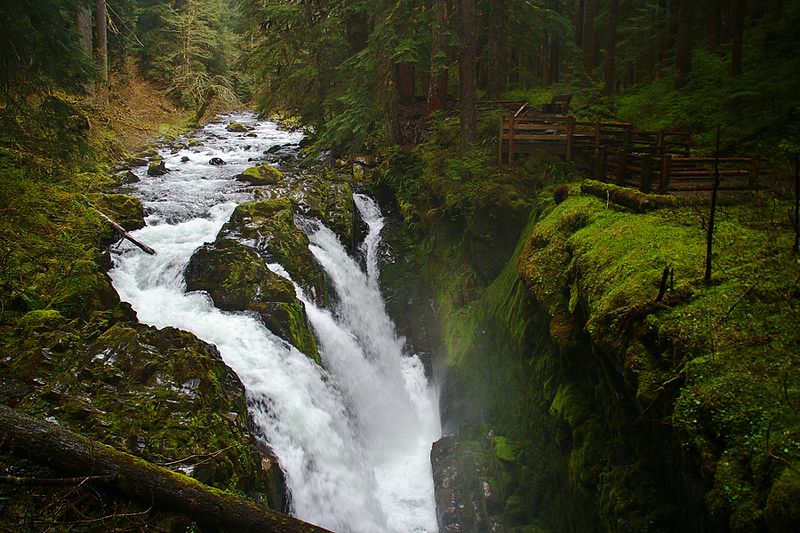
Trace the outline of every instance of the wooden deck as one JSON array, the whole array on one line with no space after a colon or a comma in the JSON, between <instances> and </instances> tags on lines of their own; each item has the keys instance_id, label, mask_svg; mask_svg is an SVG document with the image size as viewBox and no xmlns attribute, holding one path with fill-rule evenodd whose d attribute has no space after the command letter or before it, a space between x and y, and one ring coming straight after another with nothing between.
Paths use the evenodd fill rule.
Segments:
<instances>
[{"instance_id":1,"label":"wooden deck","mask_svg":"<svg viewBox=\"0 0 800 533\"><path fill-rule=\"evenodd\" d=\"M655 192L662 193L712 190L715 174L715 158L691 156L691 133L684 131L652 131L642 130L627 122L578 121L572 116L535 112L501 117L498 150L498 165L512 167L517 156L543 149L556 153L567 161L578 161L599 180L637 188L646 193ZM758 160L750 157L719 158L719 174L721 178L721 189L734 190L751 190L758 187Z\"/></svg>"}]
</instances>

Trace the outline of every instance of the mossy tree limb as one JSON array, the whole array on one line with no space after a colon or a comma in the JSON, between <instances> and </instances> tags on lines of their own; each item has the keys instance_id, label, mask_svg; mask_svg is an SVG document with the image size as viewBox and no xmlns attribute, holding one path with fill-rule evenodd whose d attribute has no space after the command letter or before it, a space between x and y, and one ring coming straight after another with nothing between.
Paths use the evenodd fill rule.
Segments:
<instances>
[{"instance_id":1,"label":"mossy tree limb","mask_svg":"<svg viewBox=\"0 0 800 533\"><path fill-rule=\"evenodd\" d=\"M149 505L184 514L204 526L218 530L287 532L322 532L326 530L210 487L186 476L176 473L49 423L38 421L5 406L0 406L0 429L5 437L4 446L61 472L74 475L118 475L113 487L121 493Z\"/></svg>"}]
</instances>

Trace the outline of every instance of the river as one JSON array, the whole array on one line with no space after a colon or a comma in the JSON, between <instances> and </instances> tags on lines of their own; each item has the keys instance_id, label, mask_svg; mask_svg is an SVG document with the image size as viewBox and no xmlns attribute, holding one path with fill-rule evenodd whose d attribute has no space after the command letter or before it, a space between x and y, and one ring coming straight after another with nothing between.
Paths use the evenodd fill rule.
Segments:
<instances>
[{"instance_id":1,"label":"river","mask_svg":"<svg viewBox=\"0 0 800 533\"><path fill-rule=\"evenodd\" d=\"M226 116L193 135L203 145L162 151L169 174L149 178L144 168L136 170L142 181L130 186L146 207L146 227L132 234L159 251L155 257L146 255L126 243L115 249L110 274L120 297L134 307L141 322L161 328L170 326L186 330L217 346L225 362L237 372L246 389L250 412L261 437L274 452L285 475L291 499L290 513L302 519L340 532L432 532L437 530L429 455L432 442L441 435L435 391L416 355L405 352L403 339L398 338L380 295L377 253L383 219L377 205L368 196L355 195L355 204L370 229L360 248L366 267L365 273L330 230L317 221L304 221L301 225L310 238L312 254L325 271L336 294L334 309L320 309L297 289L320 347L322 367L268 330L252 315L219 311L205 292L187 292L183 272L195 250L215 237L238 204L252 199L252 190L233 178L253 163L247 162L273 146L299 142L302 136L245 113ZM225 127L232 119L250 126L256 138L228 132ZM216 167L208 163L216 156L228 164ZM270 264L272 270L288 277L281 265Z\"/></svg>"}]
</instances>

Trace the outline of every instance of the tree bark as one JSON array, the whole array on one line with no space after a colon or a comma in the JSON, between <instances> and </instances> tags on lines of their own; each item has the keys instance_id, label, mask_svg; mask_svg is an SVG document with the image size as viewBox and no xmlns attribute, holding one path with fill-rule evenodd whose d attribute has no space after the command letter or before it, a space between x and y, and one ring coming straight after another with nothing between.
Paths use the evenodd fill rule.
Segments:
<instances>
[{"instance_id":1,"label":"tree bark","mask_svg":"<svg viewBox=\"0 0 800 533\"><path fill-rule=\"evenodd\" d=\"M746 0L731 0L730 20L731 28L732 45L731 68L731 75L736 78L742 74L743 37L746 6Z\"/></svg>"},{"instance_id":2,"label":"tree bark","mask_svg":"<svg viewBox=\"0 0 800 533\"><path fill-rule=\"evenodd\" d=\"M416 101L416 69L414 64L410 63L398 63L395 69L397 87L400 103L404 105L413 105Z\"/></svg>"},{"instance_id":3,"label":"tree bark","mask_svg":"<svg viewBox=\"0 0 800 533\"><path fill-rule=\"evenodd\" d=\"M476 70L477 42L475 27L475 16L476 0L459 0L460 39L461 45L459 56L459 97L462 149L466 150L468 146L475 143L477 139L476 94Z\"/></svg>"},{"instance_id":4,"label":"tree bark","mask_svg":"<svg viewBox=\"0 0 800 533\"><path fill-rule=\"evenodd\" d=\"M80 39L81 47L87 57L92 58L92 53L93 40L92 31L92 19L91 12L86 4L79 3L77 10L77 27Z\"/></svg>"},{"instance_id":5,"label":"tree bark","mask_svg":"<svg viewBox=\"0 0 800 533\"><path fill-rule=\"evenodd\" d=\"M605 71L604 75L605 81L605 94L608 96L614 94L615 84L615 58L617 35L617 29L619 21L619 0L610 0L607 34L607 41L605 63Z\"/></svg>"},{"instance_id":6,"label":"tree bark","mask_svg":"<svg viewBox=\"0 0 800 533\"><path fill-rule=\"evenodd\" d=\"M591 77L593 69L595 65L596 43L596 29L595 25L598 8L598 0L585 0L584 5L582 39L583 61L583 66L586 73Z\"/></svg>"},{"instance_id":7,"label":"tree bark","mask_svg":"<svg viewBox=\"0 0 800 533\"><path fill-rule=\"evenodd\" d=\"M52 469L72 475L89 476L117 476L108 480L109 485L119 492L136 500L147 506L153 505L161 509L186 515L203 526L215 530L246 531L271 531L279 533L322 532L326 530L207 486L191 478L152 464L146 461L52 424L36 420L21 414L8 407L0 405L0 430L4 436L3 445Z\"/></svg>"},{"instance_id":8,"label":"tree bark","mask_svg":"<svg viewBox=\"0 0 800 533\"><path fill-rule=\"evenodd\" d=\"M448 58L445 30L448 24L449 11L448 0L435 0L436 19L431 26L431 67L427 98L427 113L446 109L448 84Z\"/></svg>"},{"instance_id":9,"label":"tree bark","mask_svg":"<svg viewBox=\"0 0 800 533\"><path fill-rule=\"evenodd\" d=\"M107 11L106 0L96 0L96 15L97 35L96 44L97 60L101 70L101 78L104 82L108 82L108 64L107 41Z\"/></svg>"},{"instance_id":10,"label":"tree bark","mask_svg":"<svg viewBox=\"0 0 800 533\"><path fill-rule=\"evenodd\" d=\"M582 48L583 38L584 17L585 5L586 0L579 0L576 13L575 26L575 43L578 48Z\"/></svg>"},{"instance_id":11,"label":"tree bark","mask_svg":"<svg viewBox=\"0 0 800 533\"><path fill-rule=\"evenodd\" d=\"M716 53L718 50L721 43L722 19L722 0L710 0L709 5L707 38L708 40L708 47L711 52Z\"/></svg>"},{"instance_id":12,"label":"tree bark","mask_svg":"<svg viewBox=\"0 0 800 533\"><path fill-rule=\"evenodd\" d=\"M487 78L487 98L494 100L498 99L505 88L506 76L506 21L507 17L506 0L495 0L490 3L488 37L486 65Z\"/></svg>"},{"instance_id":13,"label":"tree bark","mask_svg":"<svg viewBox=\"0 0 800 533\"><path fill-rule=\"evenodd\" d=\"M677 73L676 82L676 88L680 89L685 86L688 81L688 77L691 71L692 41L693 13L693 0L680 0L678 11L678 29L676 59L676 69Z\"/></svg>"}]
</instances>

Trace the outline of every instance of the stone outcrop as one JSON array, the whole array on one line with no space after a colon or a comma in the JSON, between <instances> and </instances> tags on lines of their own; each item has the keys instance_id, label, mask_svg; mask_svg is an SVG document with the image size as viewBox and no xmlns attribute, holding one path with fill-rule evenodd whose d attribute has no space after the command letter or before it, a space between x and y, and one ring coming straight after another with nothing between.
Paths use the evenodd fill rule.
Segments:
<instances>
[{"instance_id":1,"label":"stone outcrop","mask_svg":"<svg viewBox=\"0 0 800 533\"><path fill-rule=\"evenodd\" d=\"M254 311L272 332L288 341L319 363L319 355L314 337L308 326L304 306L296 297L291 282L268 269L262 257L253 249L234 240L222 238L197 250L191 259L186 271L187 290L202 290L208 292L217 308L232 311Z\"/></svg>"}]
</instances>

